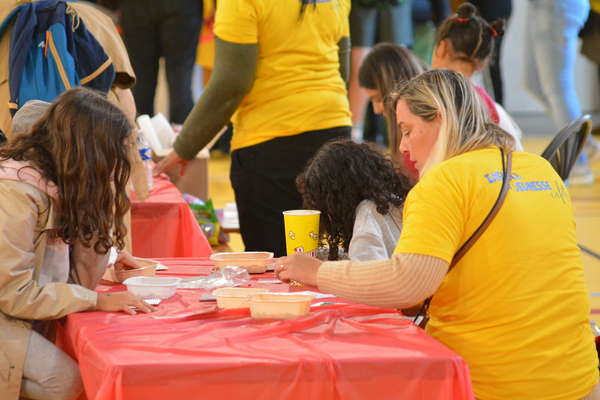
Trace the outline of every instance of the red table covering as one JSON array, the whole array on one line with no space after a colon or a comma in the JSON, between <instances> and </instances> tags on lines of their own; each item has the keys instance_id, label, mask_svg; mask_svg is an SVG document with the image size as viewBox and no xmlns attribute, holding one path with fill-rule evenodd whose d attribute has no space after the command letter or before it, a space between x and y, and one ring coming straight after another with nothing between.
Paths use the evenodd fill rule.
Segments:
<instances>
[{"instance_id":1,"label":"red table covering","mask_svg":"<svg viewBox=\"0 0 600 400\"><path fill-rule=\"evenodd\" d=\"M92 312L71 314L59 329L57 345L78 360L88 399L182 399L469 399L473 399L469 370L465 361L394 310L347 304L312 307L310 315L290 320L255 320L250 317L248 309L218 310L214 301L200 302L200 296L208 291L193 289L178 289L176 295L160 304L157 312L132 316L121 313ZM166 259L161 262L170 268L160 276L188 277L212 272L212 263L204 259ZM124 285L104 283L97 288L97 292L125 290ZM246 286L266 286L258 278L273 277L271 272L254 277ZM265 284L273 291L299 290L283 284Z\"/></svg>"},{"instance_id":2,"label":"red table covering","mask_svg":"<svg viewBox=\"0 0 600 400\"><path fill-rule=\"evenodd\" d=\"M166 257L209 257L212 253L212 249L189 207L176 187L165 177L160 177L154 179L154 188L150 191L150 195L144 202L140 202L132 192L131 198L132 202L131 211L132 250L134 256L145 258Z\"/></svg>"}]
</instances>

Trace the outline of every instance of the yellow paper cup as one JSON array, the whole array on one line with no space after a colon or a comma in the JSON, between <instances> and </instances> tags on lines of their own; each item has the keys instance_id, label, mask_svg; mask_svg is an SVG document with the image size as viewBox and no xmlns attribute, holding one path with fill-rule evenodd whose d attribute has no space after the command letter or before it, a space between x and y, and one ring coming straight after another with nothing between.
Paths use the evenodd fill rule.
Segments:
<instances>
[{"instance_id":1,"label":"yellow paper cup","mask_svg":"<svg viewBox=\"0 0 600 400\"><path fill-rule=\"evenodd\" d=\"M290 211L283 211L286 237L286 247L288 255L299 252L308 254L314 257L317 255L315 251L318 247L319 224L320 216L320 211L312 210L288 210Z\"/></svg>"}]
</instances>

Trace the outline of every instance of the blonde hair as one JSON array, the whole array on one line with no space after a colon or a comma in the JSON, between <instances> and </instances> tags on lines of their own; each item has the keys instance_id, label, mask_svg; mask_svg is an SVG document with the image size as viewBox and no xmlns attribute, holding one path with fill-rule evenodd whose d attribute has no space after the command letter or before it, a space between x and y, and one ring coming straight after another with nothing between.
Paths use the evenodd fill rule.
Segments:
<instances>
[{"instance_id":1,"label":"blonde hair","mask_svg":"<svg viewBox=\"0 0 600 400\"><path fill-rule=\"evenodd\" d=\"M441 162L456 156L470 151L487 148L496 145L508 153L516 147L514 138L495 124L490 118L484 102L467 77L459 72L441 69L435 69L423 73L402 85L393 95L393 104L395 108L399 100L406 100L409 110L414 114L426 121L431 121L439 114L441 118L441 124L438 139L433 148L429 158L420 172L421 177L430 169Z\"/></svg>"}]
</instances>

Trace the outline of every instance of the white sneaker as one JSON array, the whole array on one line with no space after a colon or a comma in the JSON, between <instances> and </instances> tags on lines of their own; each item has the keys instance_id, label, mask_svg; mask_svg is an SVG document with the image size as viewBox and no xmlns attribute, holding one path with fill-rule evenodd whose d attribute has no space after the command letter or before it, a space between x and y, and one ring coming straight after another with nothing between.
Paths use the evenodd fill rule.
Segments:
<instances>
[{"instance_id":1,"label":"white sneaker","mask_svg":"<svg viewBox=\"0 0 600 400\"><path fill-rule=\"evenodd\" d=\"M570 173L568 181L571 186L586 186L594 184L594 176L591 169L589 162L584 162L582 163L576 163L573 167Z\"/></svg>"},{"instance_id":2,"label":"white sneaker","mask_svg":"<svg viewBox=\"0 0 600 400\"><path fill-rule=\"evenodd\" d=\"M591 134L588 138L585 148L585 151L587 155L589 164L590 166L595 164L600 158L600 141L593 136Z\"/></svg>"}]
</instances>

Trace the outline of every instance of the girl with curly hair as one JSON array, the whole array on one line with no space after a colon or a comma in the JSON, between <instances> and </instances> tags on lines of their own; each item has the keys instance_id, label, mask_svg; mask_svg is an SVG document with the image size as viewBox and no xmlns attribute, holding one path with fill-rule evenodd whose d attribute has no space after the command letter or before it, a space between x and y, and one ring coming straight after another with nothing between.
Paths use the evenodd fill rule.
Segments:
<instances>
[{"instance_id":1,"label":"girl with curly hair","mask_svg":"<svg viewBox=\"0 0 600 400\"><path fill-rule=\"evenodd\" d=\"M71 313L85 311L123 311L134 315L131 305L147 313L155 309L130 292L97 294L94 290L108 266L113 246L123 249L126 230L123 218L130 206L127 184L131 168L129 160L130 148L127 140L133 128L124 113L100 94L85 88L76 88L62 94L27 132L15 136L0 149L0 304L0 353L12 368L0 385L0 391L6 399L29 398L50 398L75 399L83 389L78 364L47 339L53 331L50 322ZM115 265L117 269L137 266L137 262L128 253L117 250Z\"/></svg>"},{"instance_id":2,"label":"girl with curly hair","mask_svg":"<svg viewBox=\"0 0 600 400\"><path fill-rule=\"evenodd\" d=\"M336 260L340 258L339 249L343 249L352 260L364 261L389 258L393 252L399 238L402 225L402 208L407 194L411 187L409 179L394 168L392 161L368 144L359 144L347 139L334 139L325 144L308 163L307 167L296 180L297 187L302 195L305 208L321 210L319 244L329 246L328 260Z\"/></svg>"}]
</instances>

